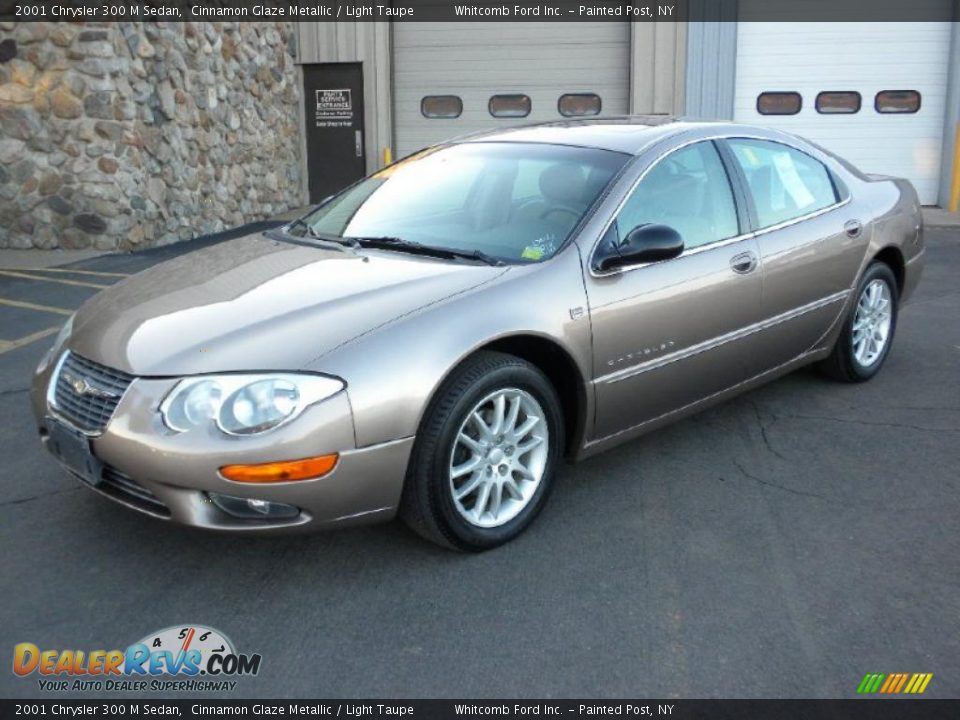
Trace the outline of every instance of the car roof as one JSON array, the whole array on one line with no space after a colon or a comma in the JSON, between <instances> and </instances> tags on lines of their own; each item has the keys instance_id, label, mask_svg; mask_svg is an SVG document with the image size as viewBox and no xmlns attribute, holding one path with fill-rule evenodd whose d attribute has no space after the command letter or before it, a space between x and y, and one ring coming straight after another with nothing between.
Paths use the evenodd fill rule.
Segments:
<instances>
[{"instance_id":1,"label":"car roof","mask_svg":"<svg viewBox=\"0 0 960 720\"><path fill-rule=\"evenodd\" d=\"M595 148L636 155L658 140L697 129L711 128L719 132L735 132L750 127L723 122L695 121L663 115L634 115L628 116L567 120L516 126L473 134L455 139L454 143L506 142L555 144Z\"/></svg>"}]
</instances>

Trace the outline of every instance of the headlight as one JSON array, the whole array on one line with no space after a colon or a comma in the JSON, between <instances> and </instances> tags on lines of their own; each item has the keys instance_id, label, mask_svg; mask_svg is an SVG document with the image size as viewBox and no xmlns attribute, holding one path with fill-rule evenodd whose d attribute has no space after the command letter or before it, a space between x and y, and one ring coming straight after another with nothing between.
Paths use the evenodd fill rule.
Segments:
<instances>
[{"instance_id":1,"label":"headlight","mask_svg":"<svg viewBox=\"0 0 960 720\"><path fill-rule=\"evenodd\" d=\"M72 314L58 333L52 346L42 358L36 370L36 375L45 371L53 359L57 356L72 333L73 325L75 314Z\"/></svg>"},{"instance_id":2,"label":"headlight","mask_svg":"<svg viewBox=\"0 0 960 720\"><path fill-rule=\"evenodd\" d=\"M344 381L326 376L299 374L269 374L265 375L236 375L204 376L183 380L167 395L160 408L164 423L172 430L182 432L213 422L225 433L233 435L250 435L273 429L293 419L309 406L333 396L345 387Z\"/></svg>"}]
</instances>

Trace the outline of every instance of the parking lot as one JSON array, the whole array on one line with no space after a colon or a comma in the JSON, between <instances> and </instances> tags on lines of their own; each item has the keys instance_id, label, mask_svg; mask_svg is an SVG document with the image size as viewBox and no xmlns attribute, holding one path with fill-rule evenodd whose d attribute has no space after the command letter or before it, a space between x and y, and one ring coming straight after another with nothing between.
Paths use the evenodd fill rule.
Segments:
<instances>
[{"instance_id":1,"label":"parking lot","mask_svg":"<svg viewBox=\"0 0 960 720\"><path fill-rule=\"evenodd\" d=\"M233 697L853 697L864 673L932 672L926 697L960 697L960 533L960 230L930 229L925 276L915 297L902 309L896 340L883 373L860 387L830 383L808 369L581 464L563 468L552 499L530 532L506 547L478 556L455 555L419 540L398 523L312 536L257 538L215 535L165 524L114 505L67 477L41 448L29 410L28 387L33 368L70 312L100 289L183 248L106 256L51 270L0 271L0 575L4 589L0 615L0 652L26 640L46 649L122 649L153 631L177 624L202 624L222 630L242 652L264 657L259 676L241 680ZM0 671L0 697L40 696L35 676L24 680Z\"/></svg>"}]
</instances>

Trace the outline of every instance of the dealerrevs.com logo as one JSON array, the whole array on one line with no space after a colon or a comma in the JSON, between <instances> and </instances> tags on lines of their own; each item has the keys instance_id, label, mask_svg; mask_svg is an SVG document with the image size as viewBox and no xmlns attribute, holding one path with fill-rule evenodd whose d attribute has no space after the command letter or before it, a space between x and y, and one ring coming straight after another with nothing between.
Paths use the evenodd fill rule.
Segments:
<instances>
[{"instance_id":1,"label":"dealerrevs.com logo","mask_svg":"<svg viewBox=\"0 0 960 720\"><path fill-rule=\"evenodd\" d=\"M262 659L260 654L240 654L224 634L212 628L196 625L172 626L147 636L123 650L105 650L41 649L35 644L27 642L17 644L14 649L13 672L23 678L36 677L40 691L109 691L132 692L155 691L230 691L236 687L237 677L258 675Z\"/></svg>"}]
</instances>

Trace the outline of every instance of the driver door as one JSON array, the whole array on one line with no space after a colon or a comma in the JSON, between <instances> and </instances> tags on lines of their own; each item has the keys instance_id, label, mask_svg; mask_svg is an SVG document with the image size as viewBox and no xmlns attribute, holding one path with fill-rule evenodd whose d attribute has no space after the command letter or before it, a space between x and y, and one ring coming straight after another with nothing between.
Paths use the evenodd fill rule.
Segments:
<instances>
[{"instance_id":1,"label":"driver door","mask_svg":"<svg viewBox=\"0 0 960 720\"><path fill-rule=\"evenodd\" d=\"M654 223L672 226L684 239L683 254L667 261L637 265L606 274L591 270L585 276L593 330L596 407L594 441L628 430L740 383L759 371L754 358L752 325L760 320L762 273L756 240L746 233L745 213L738 207L728 174L713 141L701 141L675 150L648 168L621 208L599 246L622 238L639 224Z\"/></svg>"}]
</instances>

